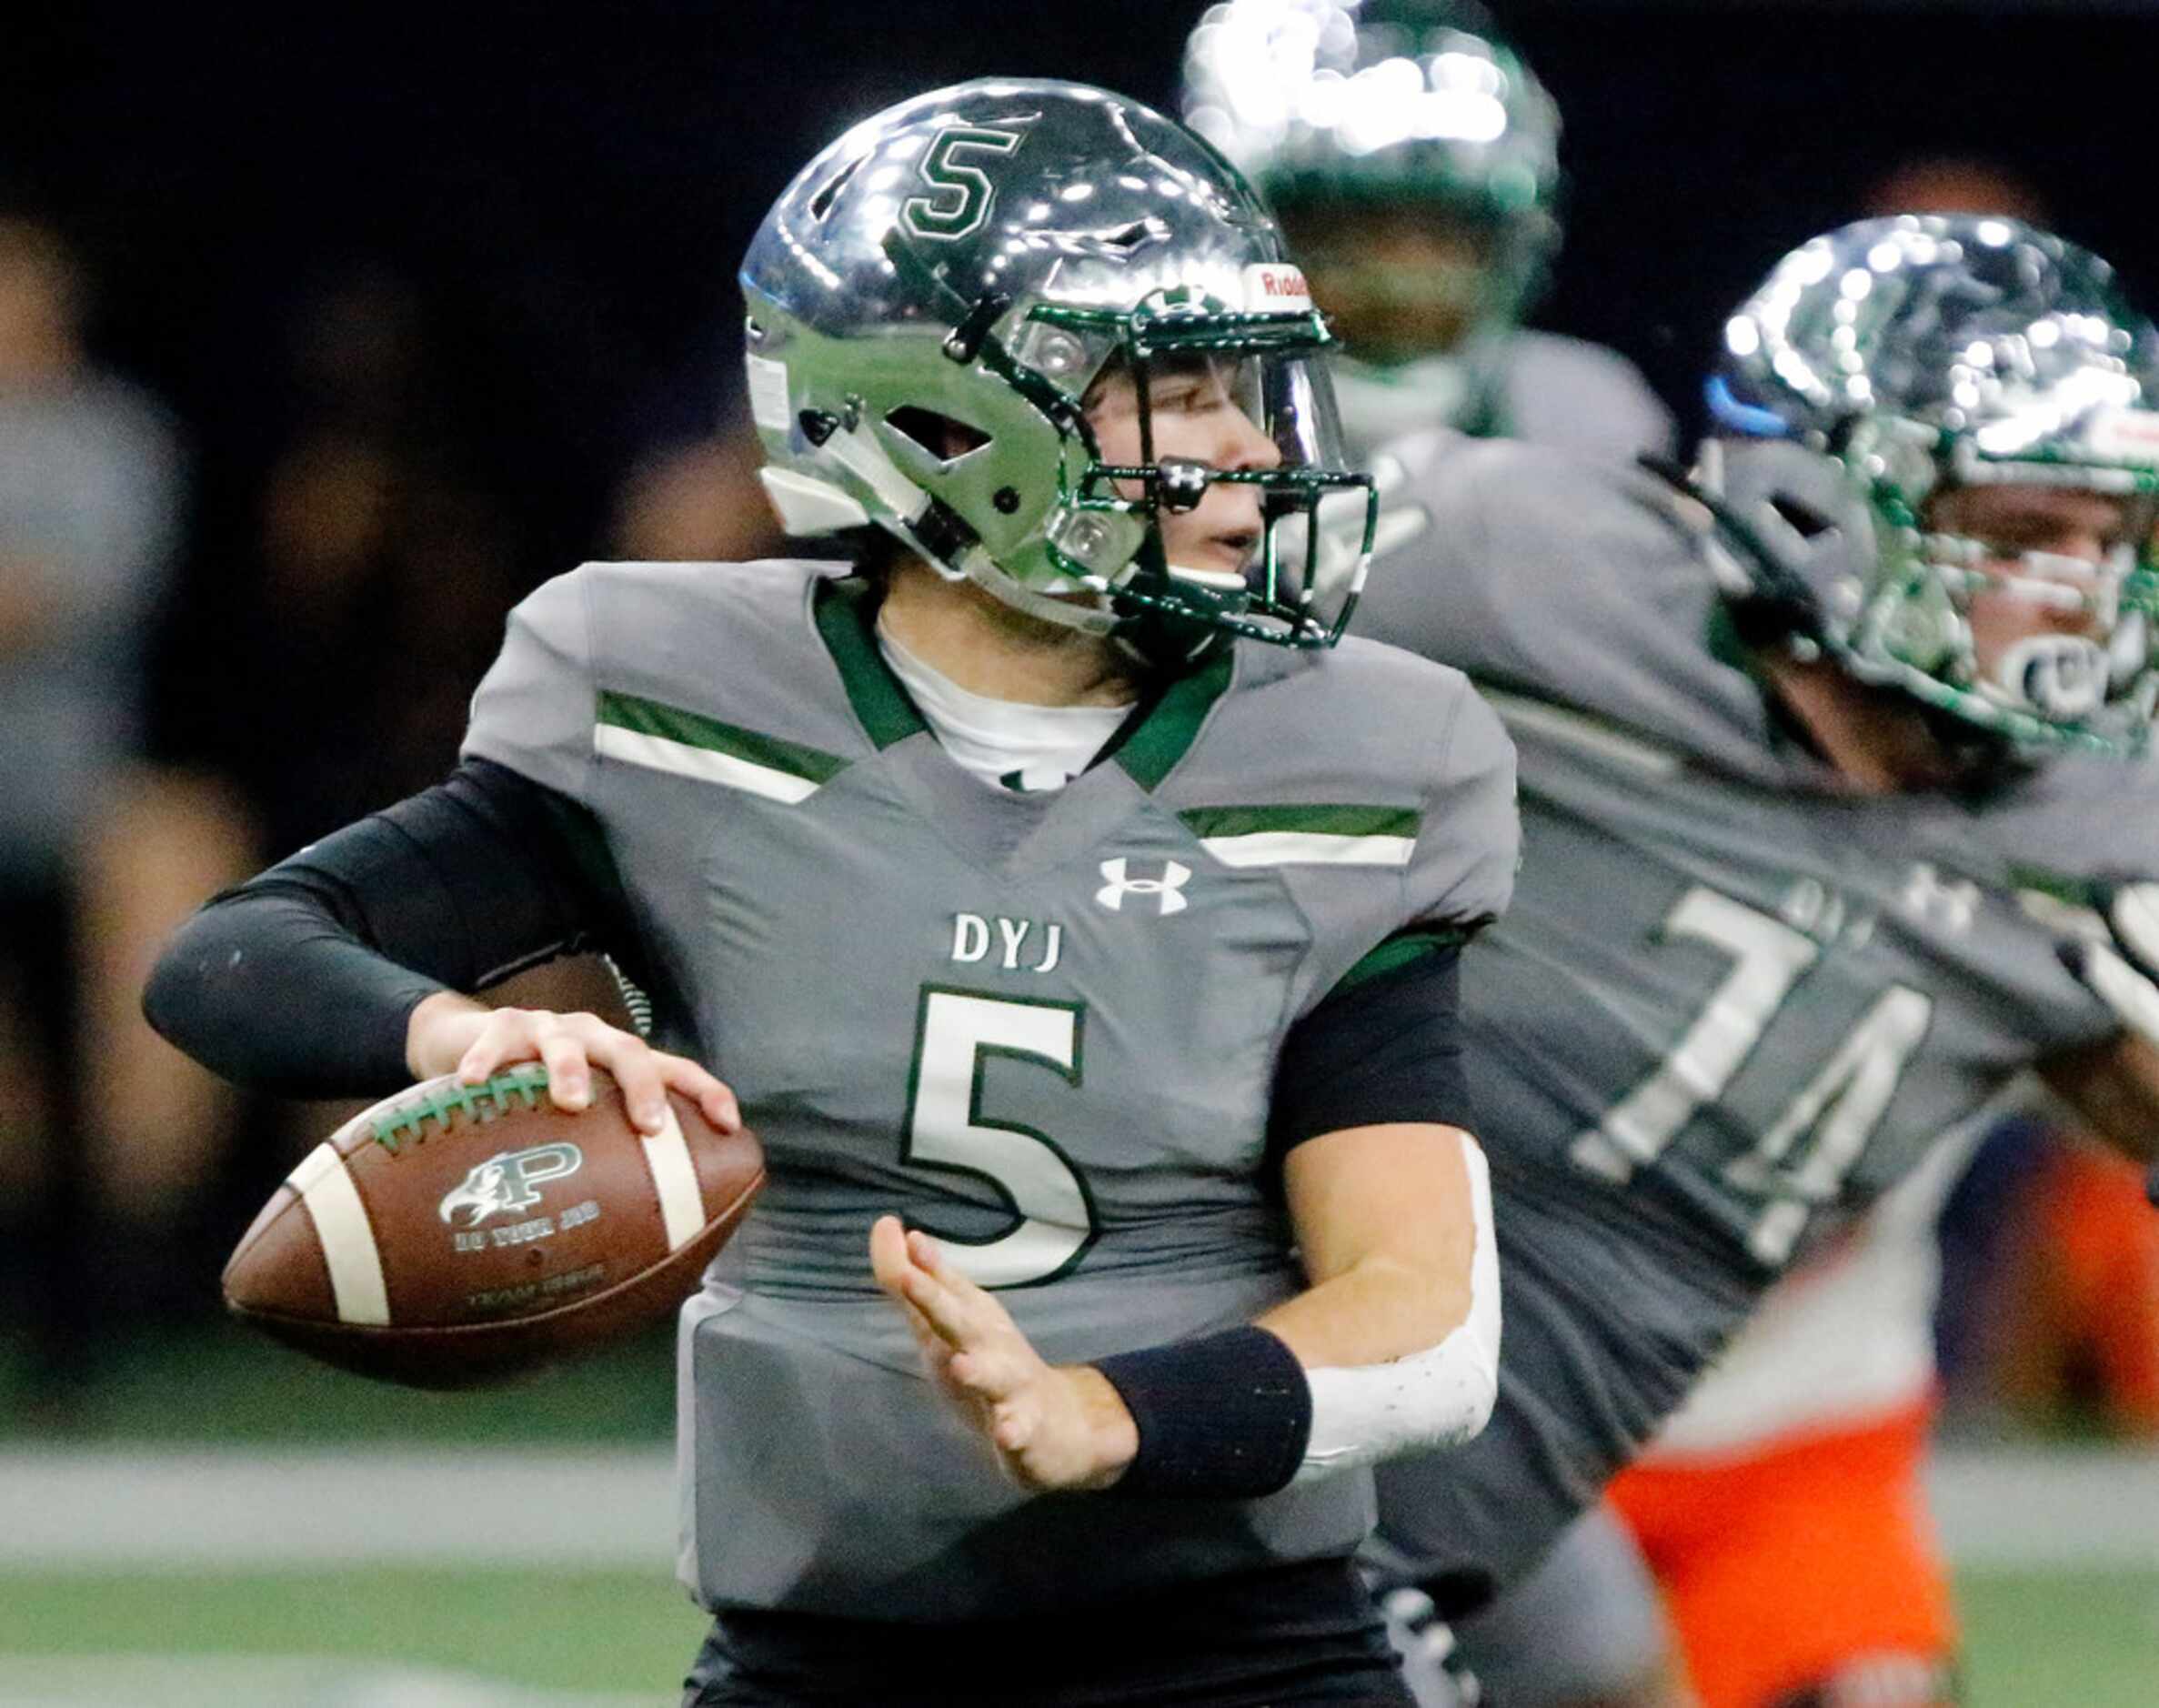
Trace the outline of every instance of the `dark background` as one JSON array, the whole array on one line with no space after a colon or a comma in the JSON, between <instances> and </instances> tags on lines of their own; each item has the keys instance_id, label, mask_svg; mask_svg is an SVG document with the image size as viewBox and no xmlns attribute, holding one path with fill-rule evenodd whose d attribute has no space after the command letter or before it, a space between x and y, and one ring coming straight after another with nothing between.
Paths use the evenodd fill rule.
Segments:
<instances>
[{"instance_id":1,"label":"dark background","mask_svg":"<svg viewBox=\"0 0 2159 1708\"><path fill-rule=\"evenodd\" d=\"M510 507L518 558L540 574L590 548L614 481L640 450L700 430L734 394L732 271L758 216L798 164L856 117L917 89L987 72L1072 75L1171 105L1182 38L1200 7L1152 0L893 0L876 5L746 0L552 8L445 7L440 17L340 6L153 11L93 2L10 22L0 57L0 198L54 215L87 253L99 281L98 350L170 401L196 446L200 521L191 581L216 576L218 518L278 431L276 342L298 302L336 269L379 264L410 283L438 360L429 407L439 448ZM2159 276L2159 230L2145 184L2159 65L2159 16L2064 6L1503 2L1497 9L1567 115L1568 245L1540 323L1612 343L1635 358L1683 416L1713 325L1779 252L1851 213L1867 179L1911 150L1985 152L2033 179L2064 231L2114 258L2132 282Z\"/></svg>"}]
</instances>

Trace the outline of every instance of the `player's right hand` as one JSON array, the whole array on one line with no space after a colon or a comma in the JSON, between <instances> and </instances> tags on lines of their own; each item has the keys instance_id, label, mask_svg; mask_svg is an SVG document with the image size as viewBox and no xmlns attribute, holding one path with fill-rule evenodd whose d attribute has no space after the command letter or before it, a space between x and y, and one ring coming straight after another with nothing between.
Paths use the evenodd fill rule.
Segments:
<instances>
[{"instance_id":1,"label":"player's right hand","mask_svg":"<svg viewBox=\"0 0 2159 1708\"><path fill-rule=\"evenodd\" d=\"M511 1008L488 1009L456 993L443 992L427 998L416 1007L407 1025L407 1064L420 1080L453 1071L467 1084L482 1083L506 1066L537 1060L547 1069L549 1099L565 1111L580 1111L591 1102L591 1069L602 1068L617 1080L634 1123L644 1131L658 1133L665 1125L667 1092L676 1091L694 1100L714 1129L732 1134L742 1125L738 1103L730 1088L693 1060L653 1049L645 1040L589 1014Z\"/></svg>"},{"instance_id":2,"label":"player's right hand","mask_svg":"<svg viewBox=\"0 0 2159 1708\"><path fill-rule=\"evenodd\" d=\"M1120 1478L1138 1450L1137 1427L1114 1387L1092 1366L1050 1366L1041 1358L997 1298L949 1264L936 1240L889 1215L879 1219L871 1231L870 1258L877 1282L900 1309L918 1341L929 1373L966 1421L986 1440L1011 1481L1030 1492L1104 1489Z\"/></svg>"}]
</instances>

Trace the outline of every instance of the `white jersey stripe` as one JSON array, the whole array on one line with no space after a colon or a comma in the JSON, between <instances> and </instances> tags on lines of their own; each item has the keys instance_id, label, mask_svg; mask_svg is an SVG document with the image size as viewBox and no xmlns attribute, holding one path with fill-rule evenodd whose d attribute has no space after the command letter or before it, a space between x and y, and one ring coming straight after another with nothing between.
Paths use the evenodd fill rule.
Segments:
<instances>
[{"instance_id":1,"label":"white jersey stripe","mask_svg":"<svg viewBox=\"0 0 2159 1708\"><path fill-rule=\"evenodd\" d=\"M669 1251L677 1251L695 1238L705 1225L704 1205L695 1169L676 1113L670 1105L665 1111L665 1127L658 1135L640 1135L647 1163L658 1197Z\"/></svg>"},{"instance_id":2,"label":"white jersey stripe","mask_svg":"<svg viewBox=\"0 0 2159 1708\"><path fill-rule=\"evenodd\" d=\"M808 779L722 752L604 723L595 726L594 750L612 759L704 781L715 782L786 804L795 804L814 794L819 785Z\"/></svg>"},{"instance_id":3,"label":"white jersey stripe","mask_svg":"<svg viewBox=\"0 0 2159 1708\"><path fill-rule=\"evenodd\" d=\"M1407 867L1414 847L1414 838L1385 835L1355 836L1298 831L1264 831L1201 839L1201 846L1222 864L1240 868L1296 865L1327 865Z\"/></svg>"},{"instance_id":4,"label":"white jersey stripe","mask_svg":"<svg viewBox=\"0 0 2159 1708\"><path fill-rule=\"evenodd\" d=\"M326 1263L338 1319L346 1323L382 1326L391 1321L377 1241L356 1186L336 1150L326 1141L309 1153L288 1177L288 1183L298 1192L315 1227Z\"/></svg>"}]
</instances>

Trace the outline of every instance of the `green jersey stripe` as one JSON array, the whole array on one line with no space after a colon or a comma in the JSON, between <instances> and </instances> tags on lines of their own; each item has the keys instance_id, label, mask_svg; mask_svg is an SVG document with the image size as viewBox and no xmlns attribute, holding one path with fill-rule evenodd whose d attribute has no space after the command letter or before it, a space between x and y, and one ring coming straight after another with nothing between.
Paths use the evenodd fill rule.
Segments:
<instances>
[{"instance_id":1,"label":"green jersey stripe","mask_svg":"<svg viewBox=\"0 0 2159 1708\"><path fill-rule=\"evenodd\" d=\"M724 754L762 770L774 772L819 786L846 769L849 761L834 755L648 699L604 690L597 698L597 719L600 728L620 730L668 745Z\"/></svg>"},{"instance_id":2,"label":"green jersey stripe","mask_svg":"<svg viewBox=\"0 0 2159 1708\"><path fill-rule=\"evenodd\" d=\"M1331 994L1340 993L1372 979L1395 970L1424 956L1461 946L1471 934L1463 929L1432 926L1414 926L1394 933L1361 958L1337 981Z\"/></svg>"},{"instance_id":3,"label":"green jersey stripe","mask_svg":"<svg viewBox=\"0 0 2159 1708\"><path fill-rule=\"evenodd\" d=\"M2057 872L2044 868L2022 863L2010 865L2007 874L2008 881L2023 894L2034 894L2047 899L2063 907L2094 913L2102 903L2104 887L2097 879Z\"/></svg>"},{"instance_id":4,"label":"green jersey stripe","mask_svg":"<svg viewBox=\"0 0 2159 1708\"><path fill-rule=\"evenodd\" d=\"M865 577L818 579L812 588L812 619L822 642L836 668L851 708L868 737L879 751L924 730L928 727L881 656L874 631L877 590Z\"/></svg>"},{"instance_id":5,"label":"green jersey stripe","mask_svg":"<svg viewBox=\"0 0 2159 1708\"><path fill-rule=\"evenodd\" d=\"M1416 809L1366 805L1290 804L1282 805L1234 805L1185 809L1178 817L1200 839L1239 838L1260 833L1292 832L1337 837L1386 837L1415 839L1421 817Z\"/></svg>"},{"instance_id":6,"label":"green jersey stripe","mask_svg":"<svg viewBox=\"0 0 2159 1708\"><path fill-rule=\"evenodd\" d=\"M1147 710L1118 735L1101 757L1111 757L1143 790L1153 791L1190 749L1207 718L1231 682L1235 649L1225 645L1197 669L1175 678Z\"/></svg>"},{"instance_id":7,"label":"green jersey stripe","mask_svg":"<svg viewBox=\"0 0 2159 1708\"><path fill-rule=\"evenodd\" d=\"M787 804L794 804L814 794L820 786L808 779L712 749L673 741L603 723L595 729L594 749L603 757L702 781L720 784Z\"/></svg>"}]
</instances>

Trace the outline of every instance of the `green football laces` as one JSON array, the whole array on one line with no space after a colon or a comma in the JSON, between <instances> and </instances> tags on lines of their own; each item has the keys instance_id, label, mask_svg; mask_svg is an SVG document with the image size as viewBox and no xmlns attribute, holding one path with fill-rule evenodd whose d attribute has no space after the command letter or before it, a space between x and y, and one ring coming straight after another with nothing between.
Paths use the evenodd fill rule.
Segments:
<instances>
[{"instance_id":1,"label":"green football laces","mask_svg":"<svg viewBox=\"0 0 2159 1708\"><path fill-rule=\"evenodd\" d=\"M427 1123L432 1120L447 1131L457 1114L486 1122L510 1109L514 1098L527 1109L537 1109L548 1081L547 1070L540 1063L527 1063L507 1070L480 1084L467 1085L455 1080L435 1085L388 1108L371 1120L374 1140L394 1154L406 1136L419 1143L427 1137Z\"/></svg>"}]
</instances>

